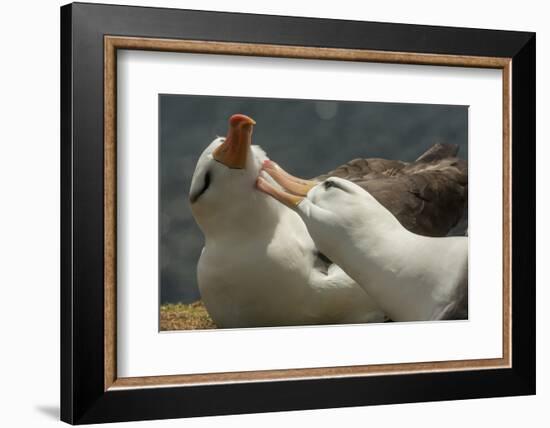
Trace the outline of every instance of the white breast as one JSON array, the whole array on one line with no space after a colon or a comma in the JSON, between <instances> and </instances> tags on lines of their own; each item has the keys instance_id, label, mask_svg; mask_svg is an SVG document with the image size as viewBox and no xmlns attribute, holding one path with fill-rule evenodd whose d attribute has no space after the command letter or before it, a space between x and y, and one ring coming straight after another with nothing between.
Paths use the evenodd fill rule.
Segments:
<instances>
[{"instance_id":1,"label":"white breast","mask_svg":"<svg viewBox=\"0 0 550 428\"><path fill-rule=\"evenodd\" d=\"M252 221L244 234L237 234L235 228L230 236L208 238L198 265L198 278L201 295L209 312L218 326L223 327L298 325L329 323L382 321L384 316L361 288L338 268L332 270L328 276L314 270L315 247L301 219L291 210L276 205L275 209L280 211L278 221L269 228L254 228L262 221ZM261 212L256 212L254 216L262 216Z\"/></svg>"}]
</instances>

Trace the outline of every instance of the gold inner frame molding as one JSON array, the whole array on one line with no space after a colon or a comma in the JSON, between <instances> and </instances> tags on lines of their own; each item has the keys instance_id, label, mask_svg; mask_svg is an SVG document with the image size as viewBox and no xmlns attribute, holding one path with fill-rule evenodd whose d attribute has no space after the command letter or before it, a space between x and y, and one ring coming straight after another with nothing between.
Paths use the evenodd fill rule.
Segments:
<instances>
[{"instance_id":1,"label":"gold inner frame molding","mask_svg":"<svg viewBox=\"0 0 550 428\"><path fill-rule=\"evenodd\" d=\"M512 216L511 195L512 188L511 137L511 58L506 58L372 51L364 50L240 43L105 36L104 41L104 387L105 391L112 389L207 384L324 378L350 377L412 373L505 368L511 367L511 268L511 220ZM116 338L116 247L116 192L117 186L116 135L117 123L116 100L117 78L117 49L271 57L389 63L502 69L503 110L503 270L503 320L502 327L503 341L502 358L352 366L254 371L122 378L117 377Z\"/></svg>"}]
</instances>

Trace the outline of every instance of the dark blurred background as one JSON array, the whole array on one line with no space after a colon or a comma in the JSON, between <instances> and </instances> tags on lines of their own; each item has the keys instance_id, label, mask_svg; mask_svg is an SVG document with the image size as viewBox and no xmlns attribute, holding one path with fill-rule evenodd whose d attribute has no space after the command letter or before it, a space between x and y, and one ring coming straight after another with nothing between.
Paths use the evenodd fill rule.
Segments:
<instances>
[{"instance_id":1,"label":"dark blurred background","mask_svg":"<svg viewBox=\"0 0 550 428\"><path fill-rule=\"evenodd\" d=\"M378 157L408 161L413 161L436 142L460 145L459 157L466 159L468 155L468 106L328 101L176 95L159 95L159 118L160 230L160 303L192 302L200 298L196 278L196 267L203 244L203 237L191 214L187 197L195 164L204 148L217 136L226 136L228 118L237 112L251 116L257 122L253 136L253 144L261 145L270 158L280 163L291 173L304 177L316 177L356 157Z\"/></svg>"}]
</instances>

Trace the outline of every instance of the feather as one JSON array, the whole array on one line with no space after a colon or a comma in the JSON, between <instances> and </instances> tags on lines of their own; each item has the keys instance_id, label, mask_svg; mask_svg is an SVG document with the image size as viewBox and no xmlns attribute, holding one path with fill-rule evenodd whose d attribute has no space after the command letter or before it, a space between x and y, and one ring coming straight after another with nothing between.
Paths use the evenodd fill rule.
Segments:
<instances>
[{"instance_id":1,"label":"feather","mask_svg":"<svg viewBox=\"0 0 550 428\"><path fill-rule=\"evenodd\" d=\"M410 163L401 161L376 158L352 160L334 170L315 178L318 182L332 176L350 180L367 190L383 205L390 210L403 226L412 232L427 236L447 236L452 229L453 234L465 234L465 222L461 221L467 214L468 184L468 173L467 162L456 157L459 146L448 144L435 144L415 161ZM461 227L456 227L460 223Z\"/></svg>"}]
</instances>

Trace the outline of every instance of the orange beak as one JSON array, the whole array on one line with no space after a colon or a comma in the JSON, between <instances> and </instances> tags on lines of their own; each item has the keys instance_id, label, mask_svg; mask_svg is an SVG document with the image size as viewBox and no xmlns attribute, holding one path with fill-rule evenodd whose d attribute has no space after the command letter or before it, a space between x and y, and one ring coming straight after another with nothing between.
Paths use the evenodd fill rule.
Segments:
<instances>
[{"instance_id":1,"label":"orange beak","mask_svg":"<svg viewBox=\"0 0 550 428\"><path fill-rule=\"evenodd\" d=\"M265 160L262 169L268 173L278 184L287 191L281 190L272 185L262 177L258 177L257 184L258 189L270 195L284 204L292 208L296 206L306 197L309 190L318 184L314 181L302 179L291 175L282 169L279 165L272 161Z\"/></svg>"},{"instance_id":2,"label":"orange beak","mask_svg":"<svg viewBox=\"0 0 550 428\"><path fill-rule=\"evenodd\" d=\"M213 151L213 158L217 161L232 169L244 169L246 166L248 151L251 145L251 139L253 127L256 123L252 118L242 114L234 114L229 120L229 129L225 141Z\"/></svg>"},{"instance_id":3,"label":"orange beak","mask_svg":"<svg viewBox=\"0 0 550 428\"><path fill-rule=\"evenodd\" d=\"M260 175L257 179L256 184L257 188L263 192L271 196L288 207L293 208L297 206L304 198L303 196L298 196L281 190L277 188L270 183Z\"/></svg>"},{"instance_id":4,"label":"orange beak","mask_svg":"<svg viewBox=\"0 0 550 428\"><path fill-rule=\"evenodd\" d=\"M317 185L319 182L299 178L291 175L284 170L276 163L270 160L264 161L262 169L266 171L277 183L290 192L296 195L302 196L306 196L310 189Z\"/></svg>"}]
</instances>

